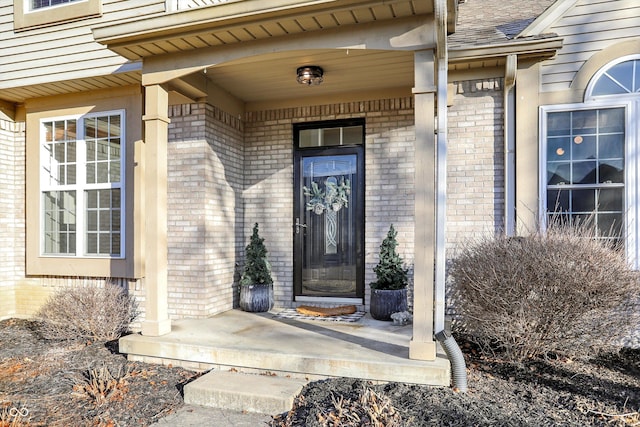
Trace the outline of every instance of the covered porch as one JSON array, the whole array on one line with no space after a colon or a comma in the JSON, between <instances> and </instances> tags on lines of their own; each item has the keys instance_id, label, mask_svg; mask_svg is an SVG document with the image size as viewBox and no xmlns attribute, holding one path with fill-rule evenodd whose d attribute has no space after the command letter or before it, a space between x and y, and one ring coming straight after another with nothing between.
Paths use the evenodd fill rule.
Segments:
<instances>
[{"instance_id":1,"label":"covered porch","mask_svg":"<svg viewBox=\"0 0 640 427\"><path fill-rule=\"evenodd\" d=\"M249 313L238 310L230 310L207 319L186 319L173 321L171 333L156 337L134 334L123 337L120 341L120 350L133 360L185 367L196 370L216 369L223 371L233 370L242 372L300 378L311 380L333 377L349 377L377 381L392 381L439 386L448 386L450 382L450 364L439 345L435 361L409 360L409 344L412 334L412 325L399 326L392 323L373 320L367 315L354 323L312 320L296 320L279 318L276 311L265 313Z\"/></svg>"}]
</instances>

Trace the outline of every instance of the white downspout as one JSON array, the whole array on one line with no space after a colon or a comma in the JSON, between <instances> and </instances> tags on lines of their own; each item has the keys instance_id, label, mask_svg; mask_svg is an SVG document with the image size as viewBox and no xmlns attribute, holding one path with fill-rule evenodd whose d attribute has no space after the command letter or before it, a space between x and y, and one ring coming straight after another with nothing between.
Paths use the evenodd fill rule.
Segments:
<instances>
[{"instance_id":1,"label":"white downspout","mask_svg":"<svg viewBox=\"0 0 640 427\"><path fill-rule=\"evenodd\" d=\"M448 74L447 29L447 0L434 0L437 35L437 93L436 97L437 107L436 164L436 213L435 262L434 317L434 332L444 331L445 325L445 291L446 269L445 236L447 171L446 162L447 149L446 145L447 137L447 84Z\"/></svg>"},{"instance_id":2,"label":"white downspout","mask_svg":"<svg viewBox=\"0 0 640 427\"><path fill-rule=\"evenodd\" d=\"M517 55L508 55L506 58L504 84L504 98L503 102L504 106L504 182L504 231L506 235L511 236L515 234L515 125L515 86L517 70Z\"/></svg>"}]
</instances>

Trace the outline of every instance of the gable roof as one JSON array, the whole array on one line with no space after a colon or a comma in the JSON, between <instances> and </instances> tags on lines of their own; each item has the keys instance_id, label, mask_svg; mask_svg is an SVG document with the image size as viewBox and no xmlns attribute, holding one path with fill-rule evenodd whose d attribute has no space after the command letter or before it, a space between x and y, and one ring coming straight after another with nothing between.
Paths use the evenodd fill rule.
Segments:
<instances>
[{"instance_id":1,"label":"gable roof","mask_svg":"<svg viewBox=\"0 0 640 427\"><path fill-rule=\"evenodd\" d=\"M462 0L458 7L458 17L456 31L448 37L449 48L468 48L474 46L504 44L516 39L519 34L526 29L541 15L557 1L554 0ZM532 34L528 38L546 38L550 35Z\"/></svg>"}]
</instances>

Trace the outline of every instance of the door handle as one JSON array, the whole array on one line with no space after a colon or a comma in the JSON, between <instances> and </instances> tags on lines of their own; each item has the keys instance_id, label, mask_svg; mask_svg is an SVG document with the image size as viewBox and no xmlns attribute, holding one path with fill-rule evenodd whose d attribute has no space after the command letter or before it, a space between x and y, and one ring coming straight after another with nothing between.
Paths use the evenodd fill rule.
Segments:
<instances>
[{"instance_id":1,"label":"door handle","mask_svg":"<svg viewBox=\"0 0 640 427\"><path fill-rule=\"evenodd\" d=\"M300 228L307 228L307 225L305 224L301 224L300 222L300 218L296 218L295 228L296 232L296 234L299 234L300 232Z\"/></svg>"}]
</instances>

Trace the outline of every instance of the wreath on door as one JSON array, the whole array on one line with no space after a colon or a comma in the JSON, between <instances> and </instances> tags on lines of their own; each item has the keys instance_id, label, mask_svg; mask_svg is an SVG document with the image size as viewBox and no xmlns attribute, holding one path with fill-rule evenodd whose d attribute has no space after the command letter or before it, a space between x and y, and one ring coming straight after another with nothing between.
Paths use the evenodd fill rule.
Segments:
<instances>
[{"instance_id":1,"label":"wreath on door","mask_svg":"<svg viewBox=\"0 0 640 427\"><path fill-rule=\"evenodd\" d=\"M306 209L312 211L317 215L321 215L326 211L331 211L336 212L343 208L348 206L350 191L350 181L343 176L339 180L335 177L328 177L322 190L316 181L311 183L311 188L304 186L303 189L304 195L309 198L306 204Z\"/></svg>"}]
</instances>

